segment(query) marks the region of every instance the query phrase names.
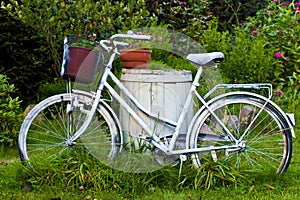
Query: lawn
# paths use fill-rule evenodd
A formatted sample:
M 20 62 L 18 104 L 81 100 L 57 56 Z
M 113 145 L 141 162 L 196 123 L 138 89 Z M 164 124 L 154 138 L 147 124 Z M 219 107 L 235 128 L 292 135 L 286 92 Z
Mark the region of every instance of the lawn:
M 37 170 L 30 175 L 27 171 L 23 169 L 18 157 L 18 152 L 16 148 L 1 147 L 0 152 L 0 183 L 1 199 L 145 199 L 153 200 L 158 199 L 198 199 L 261 199 L 300 199 L 300 146 L 299 137 L 293 141 L 294 147 L 292 160 L 288 171 L 282 175 L 263 175 L 253 174 L 245 179 L 235 182 L 238 184 L 231 184 L 223 186 L 218 185 L 208 188 L 194 188 L 193 183 L 194 179 L 184 177 L 178 178 L 178 167 L 172 167 L 149 174 L 133 174 L 120 172 L 104 167 L 99 167 L 99 163 L 94 162 L 88 169 L 90 177 L 84 172 L 80 164 L 77 170 L 75 165 L 70 165 L 68 175 L 66 169 L 61 169 L 54 172 L 46 168 Z M 86 180 L 89 184 L 80 187 L 80 180 Z M 85 176 L 85 178 L 79 179 L 74 178 L 77 171 L 80 176 Z M 183 175 L 189 171 L 189 169 L 183 169 Z M 70 178 L 71 173 L 74 179 Z M 74 160 L 70 163 L 76 163 Z M 95 175 L 93 180 L 93 174 Z

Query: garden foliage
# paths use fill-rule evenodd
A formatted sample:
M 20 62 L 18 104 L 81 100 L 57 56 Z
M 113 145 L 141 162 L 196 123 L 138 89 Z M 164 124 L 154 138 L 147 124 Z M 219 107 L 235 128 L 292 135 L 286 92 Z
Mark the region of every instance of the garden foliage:
M 20 123 L 22 120 L 22 114 L 20 114 L 20 103 L 21 103 L 18 97 L 13 99 L 10 95 L 14 93 L 15 88 L 13 84 L 9 84 L 8 81 L 7 77 L 1 74 L 0 75 L 0 126 L 0 144 L 8 145 L 12 145 L 16 144 L 19 128 Z
M 211 5 L 210 5 L 213 16 L 215 16 L 220 23 L 219 30 L 221 30 L 226 31 L 224 30 L 234 31 L 233 29 L 234 25 L 238 25 L 243 23 L 247 17 L 251 16 L 255 16 L 257 11 L 263 9 L 267 6 L 270 1 L 271 0 L 222 0 L 224 1 L 216 0 L 211 0 Z
M 225 55 L 225 60 L 219 67 L 220 71 L 223 76 L 223 82 L 230 83 L 244 83 L 267 82 L 272 83 L 278 90 L 282 91 L 279 102 L 290 105 L 299 102 L 300 58 L 299 60 L 300 40 L 299 36 L 300 28 L 299 24 L 300 8 L 299 1 L 283 1 L 278 0 L 266 1 L 243 1 L 185 0 L 187 1 L 141 0 L 133 1 L 129 0 L 117 1 L 101 0 L 61 1 L 19 0 L 21 1 L 8 0 L 1 2 L 0 17 L 0 26 L 4 33 L 0 35 L 0 72 L 8 76 L 18 90 L 14 95 L 21 97 L 25 106 L 55 92 L 52 83 L 60 77 L 63 46 L 63 37 L 72 34 L 82 36 L 86 36 L 91 33 L 95 33 L 98 40 L 106 38 L 113 34 L 137 28 L 153 26 L 167 27 L 190 36 L 200 42 L 207 51 L 222 51 Z M 174 66 L 177 70 L 182 62 L 177 58 L 156 51 L 153 55 L 154 60 L 156 56 L 165 64 Z M 51 92 L 43 93 L 41 88 L 47 90 L 50 86 Z M 62 85 L 59 81 L 53 85 Z M 262 8 L 256 15 L 256 10 Z M 229 24 L 223 24 L 224 20 Z M 216 19 L 211 18 L 216 15 Z M 295 109 L 295 105 L 291 110 Z
M 182 6 L 183 2 L 177 1 L 173 3 L 165 3 L 162 1 L 156 1 L 155 3 L 143 0 L 133 1 L 115 1 L 103 0 L 97 1 L 87 0 L 74 2 L 70 1 L 45 2 L 37 0 L 30 1 L 26 0 L 19 1 L 10 1 L 10 3 L 1 2 L 1 8 L 7 10 L 11 16 L 16 18 L 26 25 L 29 25 L 37 31 L 37 34 L 44 37 L 47 43 L 46 47 L 51 51 L 50 56 L 52 59 L 51 68 L 59 75 L 61 60 L 63 36 L 73 34 L 81 36 L 86 36 L 91 33 L 97 33 L 97 40 L 106 38 L 112 34 L 139 27 L 155 26 L 159 23 L 169 23 L 173 29 L 181 30 L 188 27 L 192 23 L 205 23 L 202 16 L 205 4 L 190 0 L 188 4 Z M 190 17 L 182 17 L 186 15 Z
M 228 31 L 219 31 L 219 27 L 220 23 L 216 20 L 211 21 L 208 28 L 203 33 L 201 41 L 207 51 L 222 51 L 225 55 L 225 61 L 220 64 L 220 70 L 223 76 L 223 81 L 227 83 L 260 83 L 265 82 L 272 83 L 275 88 L 276 101 L 288 108 L 288 111 L 298 113 L 294 105 L 299 105 L 300 97 L 299 91 L 300 79 L 300 67 L 299 62 L 300 38 L 298 33 L 300 32 L 300 2 L 281 2 L 277 0 L 273 0 L 267 7 L 259 11 L 256 16 L 247 18 L 247 21 L 234 28 L 234 35 Z
M 160 24 L 167 24 L 173 29 L 190 33 L 199 34 L 201 30 L 205 27 L 206 22 L 209 18 L 208 1 L 200 1 L 190 0 L 183 2 L 180 1 L 168 2 L 160 0 L 154 1 L 145 0 L 131 1 L 126 0 L 122 1 L 115 1 L 103 0 L 95 1 L 91 0 L 73 1 L 55 1 L 23 0 L 17 1 L 11 0 L 1 1 L 1 11 L 3 18 L 0 23 L 1 28 L 6 34 L 0 35 L 0 40 L 5 42 L 0 44 L 1 48 L 10 59 L 17 61 L 14 66 L 8 65 L 9 61 L 4 58 L 5 62 L 1 65 L 3 73 L 7 74 L 13 81 L 17 88 L 21 88 L 18 94 L 25 98 L 25 102 L 37 100 L 36 87 L 31 85 L 38 85 L 53 81 L 53 78 L 59 78 L 62 59 L 63 43 L 63 37 L 67 35 L 73 35 L 86 36 L 91 33 L 96 33 L 98 40 L 106 38 L 113 34 L 140 27 L 156 26 Z M 25 71 L 24 75 L 18 72 Z M 6 27 L 13 27 L 11 30 Z M 20 93 L 24 91 L 27 93 Z
M 270 75 L 270 82 L 274 84 L 277 88 L 276 95 L 279 103 L 288 109 L 289 112 L 294 112 L 299 117 L 299 112 L 297 108 L 300 102 L 300 41 L 300 1 L 293 1 L 290 3 L 286 1 L 273 0 L 266 8 L 257 13 L 256 17 L 249 18 L 244 28 L 252 38 L 259 38 L 265 40 L 266 48 L 273 57 L 270 61 L 269 68 L 271 68 Z
M 225 60 L 220 64 L 219 69 L 222 75 L 223 82 L 228 83 L 253 83 L 272 82 L 272 62 L 274 58 L 273 54 L 270 48 L 266 48 L 266 40 L 263 38 L 253 38 L 249 37 L 249 35 L 244 29 L 240 28 L 235 28 L 235 35 L 231 35 L 229 31 L 218 31 L 219 25 L 217 21 L 211 21 L 208 29 L 203 32 L 202 42 L 204 46 L 207 51 L 222 51 L 225 55 Z
M 9 16 L 7 11 L 0 9 L 0 27 L 1 31 L 0 40 L 0 74 L 4 74 L 7 76 L 17 89 L 12 96 L 19 96 L 24 102 L 25 106 L 36 98 L 36 91 L 39 86 L 43 82 L 51 81 L 55 75 L 48 64 L 52 62 L 49 58 L 50 52 L 42 36 L 38 36 L 35 29 L 28 25 L 26 25 L 19 20 Z
M 266 8 L 262 10 L 257 13 L 256 17 L 252 18 L 248 18 L 248 22 L 246 23 L 244 28 L 251 37 L 252 38 L 263 38 L 266 42 L 266 48 L 268 48 L 273 55 L 274 59 L 272 63 L 272 69 L 274 73 L 272 78 L 274 82 L 280 83 L 281 82 L 285 82 L 289 76 L 290 76 L 295 72 L 300 73 L 300 61 L 299 57 L 300 43 L 300 2 L 292 3 L 285 2 L 279 3 L 281 2 L 275 0 Z M 300 80 L 300 74 L 298 78 Z

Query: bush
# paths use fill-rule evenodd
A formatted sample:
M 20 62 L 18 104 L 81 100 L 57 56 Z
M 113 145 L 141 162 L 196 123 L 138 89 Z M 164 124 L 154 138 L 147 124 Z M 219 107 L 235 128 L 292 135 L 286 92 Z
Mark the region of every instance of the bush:
M 225 31 L 226 30 L 234 31 L 234 27 L 242 23 L 247 17 L 251 16 L 255 16 L 256 12 L 263 8 L 265 8 L 268 4 L 269 0 L 229 0 L 223 1 L 215 0 L 211 0 L 212 4 L 211 5 L 213 15 L 217 18 L 220 23 L 219 30 Z
M 178 0 L 174 1 L 156 0 L 157 1 L 150 0 L 146 0 L 147 7 L 150 13 L 157 17 L 158 23 L 168 24 L 170 29 L 186 34 L 195 39 L 198 39 L 200 36 L 202 31 L 207 27 L 207 23 L 211 20 L 212 16 L 210 5 L 210 0 L 188 0 L 182 1 Z
M 53 79 L 54 74 L 51 68 L 51 61 L 49 58 L 50 51 L 46 47 L 46 42 L 43 37 L 39 37 L 33 28 L 22 23 L 21 21 L 9 16 L 8 12 L 0 8 L 0 28 L 2 32 L 0 36 L 0 73 L 6 75 L 18 90 L 11 96 L 17 97 L 16 96 L 22 97 L 23 103 L 27 105 L 27 102 L 33 102 L 36 98 L 36 91 L 42 81 L 48 81 Z
M 12 98 L 11 95 L 14 91 L 15 89 L 14 85 L 9 85 L 8 80 L 4 75 L 0 74 L 0 121 L 1 119 L 0 125 L 1 123 L 0 132 L 0 144 L 8 145 L 12 146 L 12 145 L 16 144 L 18 133 L 22 119 L 22 115 L 20 112 L 20 104 L 21 102 L 18 97 L 16 98 Z
M 273 81 L 277 86 L 284 82 L 286 87 L 288 83 L 286 80 L 295 73 L 299 74 L 300 70 L 300 61 L 299 57 L 300 43 L 300 34 L 299 36 L 300 28 L 300 15 L 299 17 L 300 9 L 300 2 L 292 3 L 276 1 L 272 1 L 267 8 L 258 12 L 256 17 L 248 18 L 248 22 L 244 24 L 244 28 L 247 32 L 250 35 L 254 38 L 260 38 L 265 39 L 266 43 L 266 48 L 270 49 L 270 51 L 273 55 L 272 68 Z M 296 79 L 300 80 L 300 76 L 296 77 Z
M 266 47 L 266 40 L 262 38 L 249 38 L 247 33 L 242 30 L 238 29 L 235 33 L 235 37 L 231 44 L 232 44 L 231 49 L 227 54 L 227 57 L 224 64 L 221 68 L 221 73 L 229 79 L 225 82 L 236 83 L 255 83 L 274 82 L 272 74 L 273 72 L 272 64 L 273 58 L 273 54 L 271 49 Z
M 30 26 L 36 31 L 38 35 L 45 38 L 47 44 L 43 47 L 50 50 L 50 54 L 48 56 L 52 61 L 50 66 L 58 78 L 60 75 L 60 70 L 62 59 L 63 37 L 67 35 L 77 35 L 86 37 L 91 33 L 96 33 L 98 40 L 105 38 L 125 28 L 132 27 L 141 27 L 149 25 L 155 22 L 155 18 L 151 18 L 144 1 L 131 2 L 126 4 L 118 1 L 111 2 L 107 0 L 94 1 L 90 0 L 82 1 L 55 2 L 47 1 L 48 2 L 36 0 L 31 1 L 25 0 L 21 0 L 20 2 L 11 0 L 7 3 L 2 2 L 0 7 L 10 13 L 10 15 L 18 19 L 26 25 Z
M 46 98 L 57 94 L 64 93 L 66 92 L 66 82 L 60 79 L 56 79 L 52 82 L 48 83 L 44 83 L 38 88 L 37 93 L 38 101 L 41 101 Z
M 300 2 L 290 3 L 287 1 L 283 2 L 277 1 L 272 1 L 267 8 L 258 12 L 256 17 L 250 18 L 248 20 L 249 22 L 245 23 L 245 30 L 254 38 L 264 38 L 266 42 L 266 48 L 268 48 L 274 59 L 270 60 L 272 82 L 276 89 L 275 94 L 275 100 L 289 112 L 294 112 L 297 119 L 299 115 L 298 107 L 300 102 L 300 94 L 299 90 L 300 80 L 300 61 L 299 57 L 300 43 Z
M 295 85 L 300 79 L 299 73 L 300 69 L 299 51 L 300 47 L 300 38 L 299 34 L 300 28 L 299 24 L 300 20 L 299 14 L 300 12 L 300 2 L 291 3 L 276 1 L 272 1 L 265 9 L 258 11 L 256 16 L 247 18 L 247 22 L 235 28 L 232 34 L 227 31 L 219 31 L 219 23 L 215 21 L 210 22 L 208 29 L 204 31 L 201 42 L 208 51 L 222 51 L 225 55 L 225 60 L 220 67 L 222 73 L 225 77 L 223 81 L 233 83 L 242 83 L 265 82 L 269 82 L 279 89 L 288 91 L 289 84 L 287 80 L 292 78 Z
M 223 82 L 228 83 L 252 83 L 273 82 L 273 71 L 272 64 L 274 60 L 273 52 L 272 48 L 266 46 L 266 42 L 265 38 L 254 37 L 250 37 L 246 31 L 241 28 L 235 28 L 235 34 L 231 35 L 228 31 L 218 31 L 218 22 L 212 21 L 209 25 L 209 29 L 205 30 L 203 34 L 203 38 L 202 38 L 205 49 L 209 51 L 222 51 L 225 55 L 225 60 L 221 63 L 219 67 L 220 71 L 223 76 Z

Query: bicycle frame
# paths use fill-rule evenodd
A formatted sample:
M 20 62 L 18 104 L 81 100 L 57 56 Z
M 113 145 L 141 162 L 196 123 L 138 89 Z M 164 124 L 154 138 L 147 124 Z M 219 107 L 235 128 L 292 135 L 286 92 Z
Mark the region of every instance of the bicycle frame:
M 147 134 L 147 136 L 142 136 L 141 139 L 147 140 L 156 147 L 161 150 L 168 155 L 177 154 L 186 154 L 206 151 L 226 149 L 235 149 L 240 147 L 239 142 L 233 135 L 226 127 L 216 114 L 211 110 L 204 99 L 198 93 L 195 89 L 199 86 L 199 82 L 202 72 L 202 67 L 198 68 L 196 75 L 193 81 L 187 97 L 184 104 L 182 111 L 177 122 L 167 119 L 158 117 L 154 114 L 144 108 L 138 101 L 118 79 L 111 71 L 112 67 L 112 63 L 117 53 L 116 49 L 112 54 L 106 66 L 102 77 L 96 93 L 94 102 L 91 109 L 90 114 L 86 122 L 75 134 L 70 140 L 71 142 L 76 141 L 87 128 L 97 108 L 98 104 L 101 100 L 101 92 L 105 87 L 116 101 L 131 115 Z M 192 99 L 195 95 L 203 105 L 203 106 L 207 108 L 212 115 L 217 121 L 233 143 L 232 146 L 215 147 L 205 148 L 187 149 L 181 150 L 174 150 L 175 145 L 179 135 L 179 131 L 182 126 L 188 111 L 188 109 L 192 102 Z M 128 104 L 110 85 L 107 81 L 108 78 L 111 78 L 112 80 L 124 95 L 129 98 L 132 103 L 142 112 L 148 116 L 165 124 L 174 127 L 175 129 L 170 141 L 169 144 L 165 144 L 158 136 L 153 133 L 149 126 Z
M 199 85 L 199 81 L 202 73 L 203 68 L 200 66 L 197 71 L 183 106 L 181 113 L 177 122 L 164 118 L 158 117 L 157 114 L 152 113 L 145 108 L 118 79 L 111 71 L 113 62 L 117 54 L 119 54 L 118 50 L 115 46 L 113 49 L 104 49 L 108 52 L 112 51 L 111 55 L 106 65 L 95 95 L 94 102 L 87 118 L 85 122 L 77 132 L 69 140 L 71 143 L 76 141 L 83 133 L 87 129 L 100 101 L 105 101 L 101 98 L 101 94 L 104 88 L 106 88 L 112 96 L 134 119 L 142 128 L 146 132 L 147 136 L 141 136 L 138 138 L 146 140 L 168 155 L 177 155 L 195 153 L 217 150 L 228 150 L 232 149 L 236 150 L 245 148 L 245 144 L 242 140 L 247 132 L 248 128 L 240 139 L 236 139 L 224 124 L 220 118 L 212 111 L 205 99 L 219 88 L 241 89 L 261 89 L 263 88 L 268 90 L 268 98 L 266 98 L 265 107 L 272 96 L 271 91 L 273 87 L 269 84 L 220 84 L 212 88 L 203 98 L 196 90 Z M 228 136 L 222 140 L 231 142 L 232 144 L 228 146 L 210 147 L 195 148 L 191 149 L 187 147 L 181 150 L 175 150 L 175 146 L 179 136 L 179 132 L 182 127 L 187 115 L 188 109 L 195 95 L 202 105 L 202 109 L 207 109 L 226 134 Z M 107 81 L 108 77 L 112 80 L 120 90 L 123 95 L 125 95 L 136 108 L 147 116 L 171 127 L 175 128 L 170 140 L 168 144 L 167 144 L 151 130 L 149 125 L 140 117 Z
M 145 85 L 138 82 L 134 88 L 126 84 L 132 77 L 124 77 L 124 82 L 118 79 L 112 72 L 112 66 L 115 56 L 119 54 L 117 47 L 128 45 L 113 38 L 147 39 L 147 36 L 132 34 L 112 36 L 113 40 L 101 40 L 99 46 L 105 49 L 101 53 L 103 63 L 97 70 L 97 79 L 93 79 L 88 85 L 74 84 L 74 90 L 71 81 L 77 81 L 77 75 L 67 74 L 67 92 L 54 95 L 41 101 L 29 112 L 21 126 L 18 143 L 20 157 L 24 164 L 30 164 L 30 159 L 36 160 L 42 158 L 50 161 L 58 156 L 67 156 L 78 149 L 87 150 L 100 161 L 118 170 L 134 172 L 143 172 L 155 170 L 167 165 L 180 162 L 179 174 L 181 173 L 182 163 L 188 159 L 185 155 L 189 154 L 193 165 L 198 168 L 205 162 L 210 160 L 224 162 L 230 167 L 235 166 L 239 169 L 254 169 L 270 171 L 272 169 L 277 173 L 283 173 L 288 167 L 292 154 L 292 137 L 296 137 L 293 128 L 295 124 L 293 114 L 287 114 L 271 99 L 273 87 L 269 84 L 218 84 L 206 94 L 202 96 L 197 91 L 201 82 L 200 78 L 205 68 L 214 66 L 222 61 L 225 55 L 220 52 L 200 53 L 185 52 L 184 58 L 199 67 L 189 87 L 176 85 L 176 91 L 185 91 L 184 97 L 178 97 L 169 81 L 156 82 L 157 77 L 146 77 Z M 148 96 L 141 92 L 135 93 L 137 88 L 140 89 L 146 87 Z M 154 95 L 163 93 L 163 98 Z M 83 65 L 79 63 L 82 69 L 88 71 Z M 87 84 L 78 79 L 78 83 Z M 164 92 L 158 90 L 162 86 Z M 169 100 L 177 100 L 170 104 Z M 152 161 L 156 167 L 152 169 Z M 141 99 L 134 94 L 141 95 Z M 194 103 L 198 105 L 195 110 Z M 261 89 L 267 89 L 267 93 Z M 109 56 L 104 59 L 105 54 Z M 64 57 L 67 64 L 68 59 Z M 109 96 L 103 95 L 107 92 Z M 97 87 L 95 91 L 95 81 Z M 143 99 L 147 101 L 145 105 Z M 165 105 L 163 110 L 161 105 Z

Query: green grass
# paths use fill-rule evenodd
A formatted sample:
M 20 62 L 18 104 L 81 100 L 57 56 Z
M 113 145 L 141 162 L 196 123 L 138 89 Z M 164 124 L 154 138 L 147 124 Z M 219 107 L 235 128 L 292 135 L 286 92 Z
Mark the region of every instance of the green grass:
M 225 170 L 225 176 L 223 180 L 218 179 L 209 188 L 204 185 L 196 187 L 196 183 L 200 178 L 202 173 L 197 175 L 197 171 L 191 170 L 189 163 L 185 164 L 180 179 L 178 176 L 178 167 L 168 167 L 161 170 L 150 173 L 140 174 L 135 174 L 116 171 L 100 164 L 87 155 L 80 158 L 68 157 L 55 163 L 55 167 L 51 163 L 44 162 L 42 166 L 33 170 L 27 168 L 23 168 L 18 157 L 18 152 L 16 148 L 1 147 L 0 150 L 0 199 L 7 199 L 99 199 L 150 199 L 148 200 L 163 199 L 197 199 L 260 199 L 300 199 L 300 141 L 298 137 L 294 142 L 294 147 L 292 160 L 289 169 L 284 175 L 245 173 L 235 173 L 229 170 Z M 211 173 L 216 166 L 214 165 L 206 169 Z M 235 180 L 229 178 L 235 176 Z

